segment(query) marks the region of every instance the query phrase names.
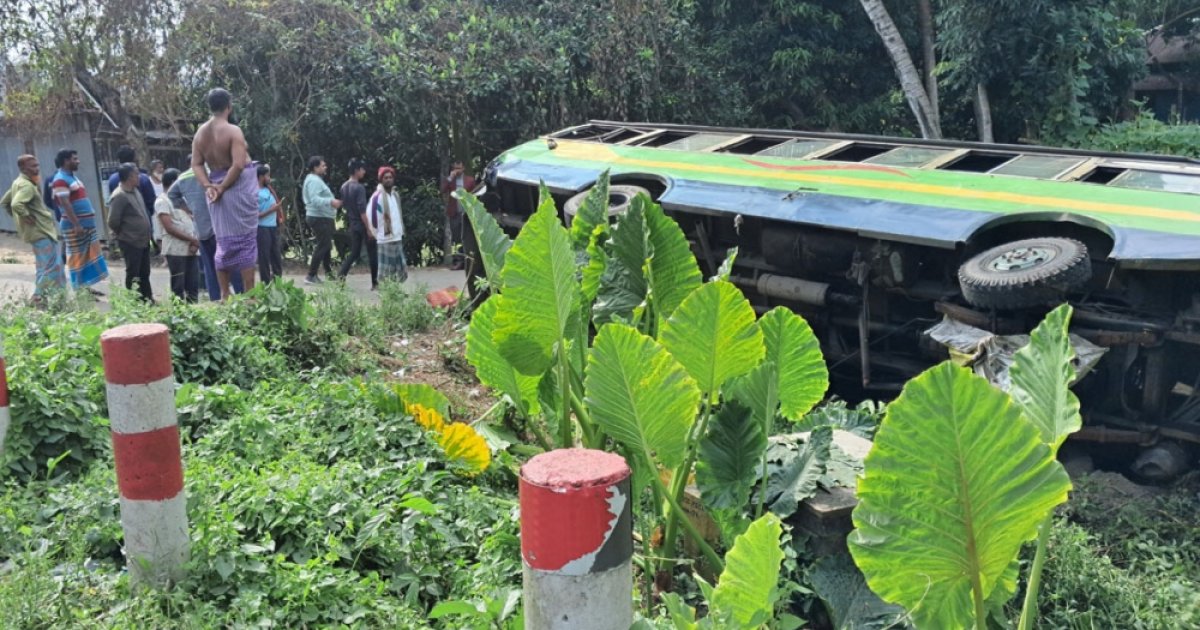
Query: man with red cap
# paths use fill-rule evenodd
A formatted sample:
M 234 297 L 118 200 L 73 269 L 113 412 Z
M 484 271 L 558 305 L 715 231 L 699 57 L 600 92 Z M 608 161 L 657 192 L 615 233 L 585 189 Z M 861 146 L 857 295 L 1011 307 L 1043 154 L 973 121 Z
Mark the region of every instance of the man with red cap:
M 404 282 L 407 277 L 407 271 L 402 239 L 404 230 L 399 193 L 395 188 L 395 170 L 389 166 L 383 166 L 378 169 L 377 177 L 379 184 L 367 205 L 367 227 L 373 234 L 378 250 L 378 276 L 379 280 L 388 279 Z

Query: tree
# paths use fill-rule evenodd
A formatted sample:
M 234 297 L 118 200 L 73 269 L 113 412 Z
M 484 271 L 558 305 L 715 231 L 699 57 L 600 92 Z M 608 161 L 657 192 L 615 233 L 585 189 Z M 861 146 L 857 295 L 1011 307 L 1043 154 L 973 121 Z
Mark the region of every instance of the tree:
M 859 0 L 879 35 L 891 59 L 907 102 L 916 117 L 923 137 L 937 139 L 942 137 L 941 127 L 937 111 L 926 87 L 912 60 L 904 40 L 883 3 L 882 0 Z

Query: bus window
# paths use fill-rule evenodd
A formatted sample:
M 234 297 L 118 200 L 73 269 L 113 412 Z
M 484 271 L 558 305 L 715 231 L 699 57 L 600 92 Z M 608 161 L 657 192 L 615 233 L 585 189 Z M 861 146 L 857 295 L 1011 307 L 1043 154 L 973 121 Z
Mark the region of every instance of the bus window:
M 788 158 L 800 158 L 836 144 L 834 141 L 820 140 L 793 140 L 762 151 L 756 154 L 762 156 Z
M 668 131 L 664 131 L 646 139 L 637 141 L 631 144 L 635 146 L 648 147 L 659 147 L 687 137 L 692 134 L 688 132 Z
M 962 157 L 939 168 L 942 170 L 986 173 L 1000 166 L 1013 159 L 1015 155 L 1011 154 L 989 153 L 971 151 Z
M 740 142 L 719 149 L 715 152 L 722 153 L 747 154 L 758 154 L 773 147 L 783 144 L 787 140 L 784 138 L 774 138 L 770 137 L 754 136 Z
M 873 157 L 878 156 L 889 151 L 890 147 L 883 145 L 876 145 L 857 143 L 853 143 L 846 147 L 838 150 L 830 154 L 820 156 L 819 159 L 824 160 L 851 162 L 861 162 Z
M 689 136 L 661 146 L 661 148 L 674 150 L 691 151 L 701 151 L 716 146 L 734 138 L 738 136 L 733 134 L 711 133 L 694 133 Z
M 1023 155 L 989 171 L 994 174 L 1043 179 L 1054 179 L 1083 163 L 1084 159 L 1080 157 L 1066 156 Z
M 937 158 L 952 152 L 952 149 L 946 149 L 911 146 L 901 146 L 864 161 L 868 163 L 899 167 L 917 168 Z
M 1200 175 L 1193 175 L 1137 170 L 1131 170 L 1123 175 L 1112 180 L 1111 185 L 1121 187 L 1181 193 L 1200 194 Z

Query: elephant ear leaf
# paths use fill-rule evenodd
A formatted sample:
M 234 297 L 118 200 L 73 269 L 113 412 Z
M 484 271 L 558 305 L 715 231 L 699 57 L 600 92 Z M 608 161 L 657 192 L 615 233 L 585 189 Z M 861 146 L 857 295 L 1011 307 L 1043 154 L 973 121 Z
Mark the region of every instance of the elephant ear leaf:
M 534 376 L 542 374 L 551 364 L 554 348 L 563 338 L 580 298 L 580 289 L 575 277 L 575 260 L 566 229 L 561 225 L 552 199 L 546 193 L 542 204 L 527 222 L 506 256 L 501 278 L 503 288 L 495 317 L 494 339 L 502 355 L 523 374 Z
M 570 228 L 570 237 L 573 248 L 577 251 L 585 251 L 593 237 L 594 230 L 598 227 L 607 229 L 609 201 L 609 173 L 606 169 L 598 179 L 596 183 L 589 191 L 578 212 L 572 220 Z
M 800 419 L 814 407 L 824 396 L 829 384 L 829 375 L 817 338 L 810 326 L 802 317 L 783 307 L 777 307 L 764 315 L 758 322 L 765 338 L 766 360 L 774 363 L 777 371 L 780 414 L 793 421 Z
M 986 615 L 987 603 L 1024 542 L 1036 536 L 1038 527 L 1057 505 L 1065 501 L 1071 483 L 1036 429 L 1003 392 L 966 370 L 944 362 L 910 381 L 886 413 L 858 484 L 859 503 L 853 514 L 854 530 L 848 539 L 850 551 L 872 590 L 884 600 L 907 608 L 918 627 L 972 627 L 977 617 Z
M 660 337 L 663 344 L 696 381 L 702 391 L 709 393 L 716 391 L 729 379 L 749 372 L 759 364 L 764 355 L 763 335 L 756 323 L 754 309 L 740 291 L 729 282 L 719 281 L 702 285 L 687 296 L 663 326 Z
M 648 266 L 648 285 L 655 309 L 661 318 L 667 319 L 685 298 L 701 285 L 702 276 L 686 236 L 676 221 L 666 216 L 660 205 L 652 202 L 646 195 L 640 194 L 633 200 L 634 205 L 643 205 L 649 241 L 652 251 Z
M 648 288 L 644 270 L 650 251 L 645 224 L 645 208 L 643 204 L 634 203 L 620 218 L 611 231 L 609 255 L 600 278 L 593 314 L 594 323 L 599 326 L 614 320 L 630 320 L 634 312 L 645 300 Z
M 780 545 L 782 527 L 780 519 L 769 512 L 752 523 L 744 534 L 737 537 L 725 559 L 726 565 L 712 594 L 711 605 L 717 612 L 731 615 L 739 628 L 758 628 L 770 620 L 778 594 L 777 587 L 783 554 Z
M 651 468 L 658 463 L 671 469 L 683 461 L 687 446 L 688 435 L 694 422 L 700 394 L 694 382 L 665 349 L 651 338 L 626 325 L 613 323 L 602 327 L 596 337 L 588 362 L 585 379 L 586 403 L 593 418 L 605 432 L 637 457 L 658 459 L 646 462 Z
M 470 222 L 471 228 L 474 232 L 484 270 L 489 286 L 495 291 L 501 288 L 501 274 L 507 252 L 512 246 L 512 241 L 500 226 L 495 217 L 490 214 L 479 200 L 471 193 L 463 191 L 459 200 Z
M 1051 312 L 1031 333 L 1029 344 L 1015 354 L 1011 370 L 1011 396 L 1027 417 L 1041 432 L 1043 440 L 1055 453 L 1068 436 L 1082 427 L 1079 401 L 1069 387 L 1076 375 L 1073 365 L 1074 351 L 1069 338 L 1068 327 L 1072 311 L 1070 305 L 1064 304 Z
M 516 370 L 501 354 L 493 339 L 495 315 L 500 297 L 494 294 L 477 308 L 471 318 L 466 338 L 466 358 L 475 369 L 480 382 L 508 397 L 524 416 L 535 414 L 539 412 L 538 387 L 540 377 L 525 375 Z
M 696 480 L 703 504 L 710 509 L 744 508 L 748 504 L 752 487 L 758 478 L 763 454 L 767 447 L 767 440 L 761 423 L 756 422 L 750 409 L 736 402 L 729 402 L 724 405 L 708 428 L 707 434 L 701 440 L 699 446 L 699 457 L 696 468 Z

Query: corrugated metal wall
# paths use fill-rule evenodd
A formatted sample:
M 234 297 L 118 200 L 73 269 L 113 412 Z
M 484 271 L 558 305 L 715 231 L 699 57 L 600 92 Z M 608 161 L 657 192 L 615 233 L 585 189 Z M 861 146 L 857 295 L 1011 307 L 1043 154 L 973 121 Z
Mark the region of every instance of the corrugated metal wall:
M 82 166 L 77 174 L 83 181 L 93 205 L 99 214 L 101 210 L 101 199 L 105 189 L 100 185 L 93 148 L 92 140 L 87 132 L 71 132 L 67 133 L 50 134 L 34 140 L 35 153 L 38 158 L 43 178 L 53 177 L 54 170 L 54 157 L 62 147 L 77 150 Z M 22 138 L 7 136 L 0 136 L 0 185 L 5 191 L 19 173 L 16 163 L 17 157 L 26 152 Z M 0 211 L 0 231 L 15 231 L 15 226 L 10 216 L 5 211 Z M 102 221 L 98 221 L 102 238 L 106 237 L 106 230 Z

